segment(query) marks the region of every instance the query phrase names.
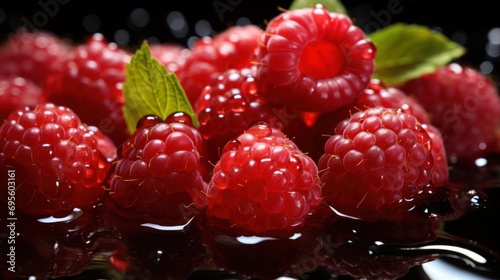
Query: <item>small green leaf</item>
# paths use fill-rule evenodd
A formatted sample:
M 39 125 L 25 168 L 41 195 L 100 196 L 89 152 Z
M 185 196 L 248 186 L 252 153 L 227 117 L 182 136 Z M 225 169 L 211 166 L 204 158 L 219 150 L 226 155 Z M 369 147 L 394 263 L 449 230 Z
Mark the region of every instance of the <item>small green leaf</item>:
M 165 66 L 160 63 L 155 59 L 151 55 L 148 44 L 144 42 L 141 47 L 132 57 L 131 61 L 126 67 L 126 79 L 123 89 L 125 101 L 123 108 L 124 117 L 131 134 L 135 131 L 138 120 L 142 117 L 149 114 L 153 114 L 165 119 L 172 113 L 181 111 L 191 116 L 194 125 L 197 127 L 198 123 L 197 117 L 177 77 L 174 73 L 169 73 Z
M 434 71 L 438 67 L 443 66 L 460 57 L 466 52 L 465 48 L 449 39 L 441 33 L 424 26 L 413 24 L 397 23 L 388 26 L 373 33 L 369 37 L 372 42 L 377 46 L 377 54 L 375 58 L 375 69 L 374 78 L 378 78 L 387 85 L 397 85 L 409 80 Z
M 320 4 L 324 6 L 328 11 L 343 14 L 347 14 L 347 12 L 344 6 L 341 2 L 340 0 L 294 0 L 291 5 L 290 4 L 289 10 L 294 10 L 304 8 L 313 8 L 316 4 Z

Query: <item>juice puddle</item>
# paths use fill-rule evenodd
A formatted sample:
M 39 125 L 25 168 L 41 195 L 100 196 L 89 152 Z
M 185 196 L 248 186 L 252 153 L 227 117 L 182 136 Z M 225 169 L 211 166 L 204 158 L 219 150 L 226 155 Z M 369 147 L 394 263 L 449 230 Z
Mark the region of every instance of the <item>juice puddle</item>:
M 469 177 L 459 178 L 461 169 L 455 165 L 451 180 L 463 183 L 444 190 L 425 206 L 433 218 L 410 216 L 402 222 L 371 222 L 342 217 L 325 205 L 300 228 L 279 236 L 251 235 L 245 236 L 207 222 L 201 214 L 183 224 L 168 226 L 142 222 L 137 220 L 118 216 L 105 203 L 88 212 L 77 210 L 66 217 L 36 219 L 26 216 L 18 215 L 15 225 L 15 237 L 11 237 L 11 229 L 3 226 L 0 232 L 0 266 L 4 279 L 156 279 L 275 279 L 281 276 L 299 279 L 442 279 L 443 273 L 449 276 L 455 273 L 466 279 L 500 279 L 499 242 L 500 230 L 492 226 L 500 213 L 500 190 L 498 182 L 498 160 L 491 158 L 488 165 L 475 169 L 468 168 Z M 17 273 L 9 272 L 12 263 Z M 13 264 L 11 253 L 11 245 L 14 250 Z M 16 244 L 9 244 L 13 238 Z M 7 223 L 6 217 L 1 218 Z

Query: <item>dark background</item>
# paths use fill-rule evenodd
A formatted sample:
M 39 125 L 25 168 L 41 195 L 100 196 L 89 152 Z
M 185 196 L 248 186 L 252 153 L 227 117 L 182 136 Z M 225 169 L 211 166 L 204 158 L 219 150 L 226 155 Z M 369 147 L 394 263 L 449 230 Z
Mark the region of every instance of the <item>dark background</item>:
M 0 40 L 5 41 L 12 32 L 21 26 L 47 30 L 76 43 L 82 42 L 93 32 L 101 32 L 111 41 L 115 41 L 124 47 L 135 48 L 146 38 L 151 42 L 161 42 L 176 43 L 188 46 L 199 36 L 195 29 L 196 23 L 202 20 L 210 23 L 211 35 L 219 32 L 232 25 L 236 24 L 242 20 L 264 27 L 266 22 L 279 13 L 278 7 L 287 9 L 292 1 L 277 0 L 265 1 L 239 0 L 217 0 L 195 1 L 191 0 L 173 1 L 137 1 L 55 0 L 9 1 L 0 2 Z M 483 67 L 485 74 L 493 74 L 492 78 L 497 82 L 500 65 L 500 42 L 493 46 L 488 40 L 488 32 L 493 28 L 500 27 L 500 12 L 486 0 L 467 1 L 465 6 L 454 1 L 398 0 L 371 1 L 365 0 L 344 0 L 342 2 L 357 25 L 368 33 L 392 23 L 399 22 L 422 24 L 441 31 L 447 36 L 466 47 L 467 53 L 459 60 L 476 68 Z M 167 15 L 173 11 L 177 11 L 184 15 L 186 22 L 184 33 L 176 37 L 167 24 Z M 494 56 L 488 55 L 485 49 L 488 44 Z M 85 19 L 92 24 L 85 29 Z M 118 30 L 118 34 L 126 34 L 125 37 L 116 36 Z M 132 20 L 135 9 L 136 21 Z M 148 17 L 141 16 L 146 11 Z M 99 18 L 96 23 L 92 18 Z

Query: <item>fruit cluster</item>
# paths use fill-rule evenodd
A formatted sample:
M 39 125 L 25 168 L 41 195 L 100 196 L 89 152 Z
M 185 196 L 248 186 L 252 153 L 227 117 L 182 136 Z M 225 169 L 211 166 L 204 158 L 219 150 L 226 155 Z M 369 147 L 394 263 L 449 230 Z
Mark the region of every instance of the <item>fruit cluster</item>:
M 62 217 L 77 209 L 89 209 L 98 204 L 107 204 L 119 215 L 161 225 L 182 225 L 201 213 L 211 226 L 247 234 L 288 234 L 302 226 L 321 204 L 327 205 L 334 213 L 366 220 L 403 220 L 409 215 L 432 216 L 424 206 L 439 189 L 449 185 L 448 165 L 452 162 L 471 162 L 497 149 L 497 132 L 500 119 L 500 99 L 497 88 L 478 70 L 450 61 L 434 66 L 432 71 L 395 83 L 377 70 L 377 58 L 385 45 L 356 27 L 348 16 L 318 5 L 283 12 L 270 20 L 264 29 L 252 25 L 231 27 L 215 36 L 201 39 L 190 49 L 170 44 L 144 45 L 133 54 L 130 49 L 121 49 L 98 34 L 91 36 L 85 44 L 73 45 L 47 32 L 18 31 L 0 49 L 0 117 L 4 120 L 0 128 L 0 179 L 6 183 L 7 170 L 16 170 L 16 205 L 19 210 L 36 217 Z M 0 198 L 7 203 L 7 192 L 1 192 Z

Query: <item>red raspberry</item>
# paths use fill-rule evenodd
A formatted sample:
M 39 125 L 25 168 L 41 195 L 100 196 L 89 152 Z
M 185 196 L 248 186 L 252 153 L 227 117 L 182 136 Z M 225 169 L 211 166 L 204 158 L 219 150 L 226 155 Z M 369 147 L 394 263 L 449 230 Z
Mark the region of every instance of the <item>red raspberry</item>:
M 441 170 L 446 167 L 446 163 L 435 159 L 433 153 L 433 142 L 427 131 L 413 115 L 398 110 L 381 107 L 376 107 L 353 114 L 351 118 L 339 123 L 335 129 L 335 134 L 329 138 L 325 145 L 325 154 L 319 159 L 318 168 L 325 171 L 321 174 L 325 202 L 340 212 L 352 216 L 369 219 L 386 219 L 395 220 L 404 218 L 406 213 L 423 202 L 442 179 L 433 177 L 433 170 Z
M 2 61 L 2 67 L 0 67 L 0 76 L 22 76 L 32 81 L 40 87 L 44 86 L 46 77 L 50 72 L 59 68 L 61 64 L 68 58 L 70 47 L 67 43 L 52 33 L 45 31 L 30 32 L 20 29 L 11 36 L 0 48 L 0 61 Z
M 187 59 L 191 54 L 191 50 L 180 45 L 172 44 L 152 44 L 148 47 L 150 48 L 151 56 L 156 59 L 167 68 L 169 72 L 178 74 L 183 67 Z
M 31 215 L 59 216 L 68 214 L 75 208 L 86 209 L 102 201 L 105 193 L 103 188 L 113 158 L 108 158 L 101 152 L 100 147 L 114 145 L 95 128 L 91 128 L 82 123 L 76 114 L 67 107 L 57 106 L 49 103 L 40 105 L 32 109 L 28 107 L 14 111 L 0 128 L 0 167 L 2 179 L 7 183 L 7 170 L 14 170 L 15 174 L 16 194 L 16 207 Z M 7 201 L 7 190 L 0 195 L 2 200 Z
M 399 87 L 403 90 L 416 98 L 430 114 L 431 123 L 441 131 L 447 153 L 451 161 L 464 160 L 472 160 L 483 156 L 494 148 L 495 130 L 500 124 L 500 99 L 498 90 L 484 74 L 475 69 L 453 63 L 438 69 L 434 72 L 409 81 Z
M 206 184 L 202 177 L 202 162 L 200 158 L 200 153 L 203 149 L 203 140 L 198 131 L 191 125 L 175 121 L 167 123 L 154 116 L 146 116 L 139 121 L 137 130 L 120 148 L 118 154 L 118 161 L 111 176 L 110 189 L 110 197 L 122 214 L 164 224 L 183 224 L 205 204 Z
M 279 106 L 263 98 L 254 75 L 254 71 L 250 68 L 244 68 L 240 70 L 231 69 L 223 73 L 209 83 L 203 90 L 195 105 L 195 109 L 200 123 L 199 130 L 203 137 L 208 148 L 210 160 L 215 163 L 220 159 L 220 152 L 224 146 L 229 140 L 233 139 L 242 133 L 248 128 L 259 121 L 263 121 L 270 124 L 274 127 L 279 128 L 283 125 L 279 118 Z
M 8 77 L 0 78 L 0 121 L 3 121 L 10 113 L 19 108 L 27 106 L 33 107 L 40 103 L 44 103 L 44 98 L 42 98 L 42 89 L 30 80 L 19 76 Z
M 334 110 L 354 100 L 368 84 L 374 69 L 375 46 L 365 38 L 363 31 L 354 25 L 348 16 L 327 11 L 321 4 L 314 7 L 287 11 L 272 19 L 267 26 L 265 32 L 261 37 L 257 58 L 258 71 L 257 76 L 261 81 L 267 92 L 272 93 L 273 97 L 286 101 L 287 105 L 294 106 L 301 110 L 321 112 Z
M 203 37 L 194 44 L 191 54 L 186 60 L 185 65 L 178 75 L 180 82 L 184 89 L 190 101 L 194 104 L 200 95 L 204 87 L 212 78 L 229 69 L 239 69 L 251 66 L 251 62 L 254 57 L 258 42 L 258 39 L 262 32 L 258 26 L 252 25 L 234 26 L 227 29 L 213 37 Z
M 396 108 L 408 113 L 412 114 L 422 123 L 429 123 L 427 113 L 423 107 L 414 99 L 395 87 L 386 86 L 377 79 L 372 79 L 368 85 L 357 98 L 348 104 L 336 110 L 330 112 L 316 113 L 305 113 L 301 114 L 300 118 L 295 119 L 288 125 L 284 129 L 285 134 L 294 139 L 295 143 L 312 158 L 317 161 L 324 152 L 324 146 L 329 136 L 332 135 L 336 125 L 340 122 L 348 118 L 354 113 L 378 106 L 382 106 L 388 108 Z
M 95 34 L 87 40 L 86 44 L 81 45 L 72 50 L 71 56 L 68 61 L 49 76 L 44 93 L 49 102 L 68 107 L 75 111 L 85 123 L 96 126 L 107 135 L 118 145 L 127 139 L 129 135 L 122 113 L 122 109 L 124 101 L 122 86 L 125 80 L 125 66 L 131 57 L 129 53 L 121 49 L 115 43 L 108 43 L 101 34 Z
M 347 118 L 357 111 L 360 111 L 378 106 L 400 109 L 404 112 L 414 115 L 420 123 L 429 123 L 428 112 L 419 102 L 396 87 L 388 86 L 384 85 L 379 79 L 371 79 L 367 87 L 363 91 L 363 93 L 352 102 L 343 108 L 339 112 L 344 112 L 343 119 Z
M 253 126 L 225 146 L 221 158 L 214 167 L 214 174 L 210 183 L 207 197 L 208 205 L 206 212 L 209 218 L 217 224 L 234 228 L 244 232 L 253 233 L 287 231 L 302 223 L 309 214 L 315 210 L 321 200 L 321 191 L 316 164 L 309 157 L 302 153 L 292 141 L 286 138 L 282 132 L 264 124 L 258 124 Z

